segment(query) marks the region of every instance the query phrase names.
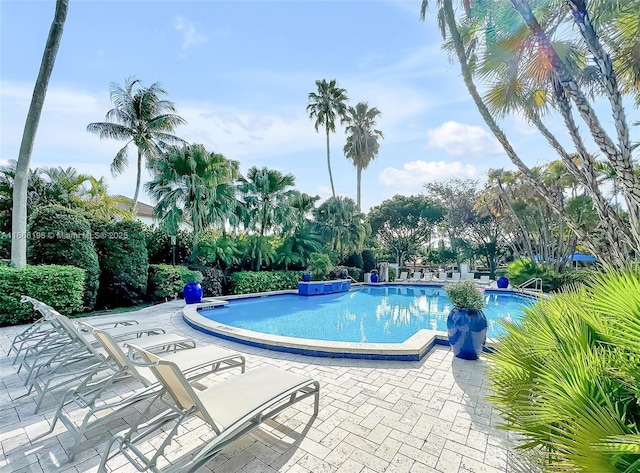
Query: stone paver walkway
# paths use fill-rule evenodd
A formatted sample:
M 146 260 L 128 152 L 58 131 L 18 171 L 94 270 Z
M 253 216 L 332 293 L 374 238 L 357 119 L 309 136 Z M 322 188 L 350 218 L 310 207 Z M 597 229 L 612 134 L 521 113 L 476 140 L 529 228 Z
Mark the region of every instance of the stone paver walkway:
M 300 473 L 369 473 L 376 472 L 413 473 L 491 473 L 515 471 L 515 457 L 509 450 L 511 444 L 506 433 L 495 428 L 500 421 L 486 399 L 485 360 L 465 361 L 454 358 L 448 348 L 438 346 L 420 362 L 395 362 L 314 358 L 267 351 L 217 339 L 190 328 L 178 314 L 184 302 L 176 301 L 122 315 L 136 317 L 142 322 L 160 324 L 170 331 L 186 334 L 197 340 L 199 345 L 215 344 L 246 355 L 248 369 L 267 364 L 315 378 L 321 382 L 320 414 L 312 419 L 312 399 L 305 400 L 291 407 L 224 450 L 200 470 L 221 473 L 268 473 L 277 472 Z M 25 327 L 0 328 L 0 347 L 2 351 L 0 407 L 0 469 L 3 473 L 18 472 L 95 472 L 106 442 L 113 433 L 123 430 L 127 426 L 125 418 L 90 430 L 82 444 L 84 450 L 69 463 L 64 450 L 71 438 L 63 425 L 57 425 L 53 433 L 46 435 L 56 407 L 54 396 L 49 396 L 42 411 L 34 415 L 35 395 L 20 397 L 26 392 L 22 380 L 5 355 L 13 336 Z M 168 452 L 169 460 L 192 448 L 195 442 L 202 442 L 211 436 L 210 429 L 196 419 L 179 436 Z M 137 471 L 121 456 L 117 456 L 108 463 L 111 470 L 123 473 Z M 213 376 L 234 376 L 230 372 Z

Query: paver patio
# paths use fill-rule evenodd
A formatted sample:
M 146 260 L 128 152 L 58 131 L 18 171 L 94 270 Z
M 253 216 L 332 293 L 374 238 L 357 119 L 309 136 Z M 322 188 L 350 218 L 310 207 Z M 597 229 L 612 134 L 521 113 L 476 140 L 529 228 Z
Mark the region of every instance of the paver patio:
M 219 473 L 265 473 L 278 472 L 301 473 L 342 473 L 401 472 L 482 473 L 528 471 L 510 450 L 509 436 L 496 428 L 500 420 L 486 399 L 485 360 L 467 361 L 456 359 L 447 347 L 437 347 L 419 362 L 396 362 L 315 358 L 263 350 L 215 338 L 192 329 L 180 317 L 183 301 L 174 301 L 123 315 L 165 326 L 166 330 L 186 334 L 197 340 L 199 346 L 214 344 L 246 355 L 248 369 L 267 364 L 315 378 L 321 382 L 320 414 L 312 419 L 312 400 L 305 400 L 291 407 L 224 450 L 201 470 Z M 127 425 L 124 418 L 90 430 L 82 446 L 86 448 L 70 463 L 64 453 L 71 437 L 59 422 L 52 434 L 42 436 L 49 428 L 56 406 L 54 396 L 48 396 L 43 411 L 34 415 L 35 395 L 20 397 L 26 392 L 22 378 L 4 355 L 20 327 L 0 328 L 0 347 L 2 351 L 0 409 L 0 438 L 2 449 L 0 468 L 1 472 L 95 472 L 107 441 L 113 433 L 123 430 Z M 167 452 L 170 460 L 211 436 L 208 427 L 194 419 Z M 111 470 L 123 473 L 136 471 L 120 454 L 108 463 Z M 227 373 L 212 376 L 225 377 L 234 375 Z

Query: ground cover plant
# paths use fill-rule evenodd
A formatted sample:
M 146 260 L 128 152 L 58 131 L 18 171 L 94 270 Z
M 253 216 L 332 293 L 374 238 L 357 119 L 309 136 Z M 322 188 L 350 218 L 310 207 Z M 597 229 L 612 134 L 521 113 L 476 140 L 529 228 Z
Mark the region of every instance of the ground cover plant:
M 542 453 L 544 471 L 613 472 L 630 473 L 640 471 L 640 267 L 594 275 L 584 284 L 541 301 L 525 311 L 525 317 L 518 323 L 505 323 L 506 335 L 501 338 L 498 350 L 492 355 L 489 374 L 492 393 L 491 398 L 504 420 L 503 428 L 522 434 L 521 448 Z

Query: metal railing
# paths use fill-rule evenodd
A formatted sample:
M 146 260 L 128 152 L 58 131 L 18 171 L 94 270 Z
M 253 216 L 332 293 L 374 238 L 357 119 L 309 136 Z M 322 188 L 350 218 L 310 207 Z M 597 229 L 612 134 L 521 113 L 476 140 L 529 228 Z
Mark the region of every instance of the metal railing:
M 530 278 L 530 279 L 519 285 L 515 286 L 515 291 L 518 293 L 524 293 L 528 291 L 535 292 L 541 294 L 543 293 L 542 286 L 542 279 L 538 277 Z

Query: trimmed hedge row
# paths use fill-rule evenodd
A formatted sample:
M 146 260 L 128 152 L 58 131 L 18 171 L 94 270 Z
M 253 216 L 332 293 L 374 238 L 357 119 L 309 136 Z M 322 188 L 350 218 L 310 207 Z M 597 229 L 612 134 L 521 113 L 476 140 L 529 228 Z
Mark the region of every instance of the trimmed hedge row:
M 231 290 L 231 294 L 243 294 L 292 289 L 297 289 L 297 284 L 301 279 L 302 271 L 284 271 L 256 272 L 244 271 L 233 273 L 230 278 Z
M 203 278 L 202 273 L 191 270 L 184 266 L 175 266 L 164 264 L 149 265 L 148 290 L 148 296 L 155 301 L 174 299 L 183 289 L 185 284 L 192 282 L 201 282 Z
M 62 313 L 66 315 L 82 311 L 83 303 L 85 270 L 69 266 L 47 265 L 49 266 L 29 266 L 19 269 L 4 266 L 0 266 L 0 326 L 15 325 L 33 322 L 38 318 L 29 304 L 24 304 L 20 302 L 21 295 L 28 295 L 50 305 Z

